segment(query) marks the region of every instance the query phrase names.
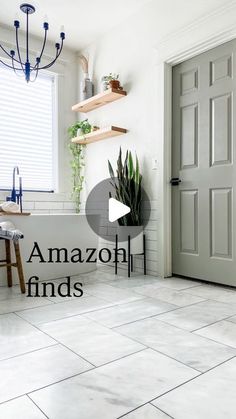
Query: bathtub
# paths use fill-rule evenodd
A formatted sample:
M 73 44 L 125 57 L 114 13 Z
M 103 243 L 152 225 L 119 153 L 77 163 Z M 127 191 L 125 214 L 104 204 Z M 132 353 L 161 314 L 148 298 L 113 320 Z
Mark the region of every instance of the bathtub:
M 5 221 L 11 221 L 24 235 L 24 239 L 20 240 L 21 255 L 22 259 L 25 278 L 25 282 L 32 276 L 38 276 L 40 280 L 54 279 L 89 272 L 96 269 L 96 263 L 86 263 L 86 257 L 83 263 L 79 262 L 71 263 L 71 253 L 72 249 L 80 248 L 82 254 L 86 255 L 86 248 L 98 248 L 98 237 L 89 226 L 85 215 L 75 214 L 46 214 L 40 215 L 34 214 L 29 216 L 19 216 L 9 215 L 0 217 L 0 222 Z M 64 258 L 65 254 L 63 250 L 60 256 L 61 262 L 56 262 L 57 258 L 57 254 L 53 252 L 53 262 L 48 263 L 49 258 L 48 251 L 49 248 L 65 248 L 68 253 L 68 262 Z M 6 285 L 6 268 L 0 268 L 0 285 Z M 4 241 L 0 241 L 0 260 L 5 256 L 4 249 Z M 12 268 L 14 283 L 18 283 L 18 279 L 16 273 L 16 269 Z M 38 257 L 39 253 L 34 244 L 36 241 L 43 257 Z M 31 258 L 31 263 L 27 263 L 32 253 L 33 249 L 36 256 Z M 96 223 L 99 223 L 99 215 L 94 215 Z

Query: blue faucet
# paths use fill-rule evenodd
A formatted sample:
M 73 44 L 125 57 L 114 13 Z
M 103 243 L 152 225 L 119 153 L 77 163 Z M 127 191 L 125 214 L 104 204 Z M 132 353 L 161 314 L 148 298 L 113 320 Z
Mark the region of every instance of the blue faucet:
M 19 167 L 17 166 L 16 165 L 13 169 L 13 185 L 11 193 L 11 196 L 8 196 L 5 200 L 15 202 L 20 205 L 20 210 L 22 213 L 22 195 L 23 197 L 22 188 L 22 177 L 19 177 L 19 191 L 17 192 L 15 185 L 15 180 L 16 174 L 19 175 Z
M 17 200 L 17 195 L 15 187 L 15 180 L 16 172 L 18 176 L 19 174 L 19 167 L 17 166 L 16 165 L 13 169 L 13 186 L 11 194 L 11 200 L 12 202 L 16 202 Z

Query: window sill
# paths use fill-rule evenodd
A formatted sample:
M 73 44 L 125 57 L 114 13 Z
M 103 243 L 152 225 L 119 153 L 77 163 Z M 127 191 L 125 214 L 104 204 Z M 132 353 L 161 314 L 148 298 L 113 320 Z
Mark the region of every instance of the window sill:
M 70 194 L 66 193 L 57 193 L 37 192 L 23 192 L 23 201 L 43 201 L 47 202 L 70 201 Z M 9 195 L 9 191 L 0 191 L 0 201 L 5 201 L 7 196 Z

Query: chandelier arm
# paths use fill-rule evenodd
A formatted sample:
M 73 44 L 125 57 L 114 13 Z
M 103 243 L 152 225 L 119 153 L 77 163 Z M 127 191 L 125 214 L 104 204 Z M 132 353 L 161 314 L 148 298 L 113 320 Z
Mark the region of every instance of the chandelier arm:
M 16 28 L 16 44 L 18 56 L 20 65 L 21 65 L 22 71 L 24 71 L 24 69 L 21 58 L 19 46 L 18 35 L 18 28 Z
M 6 63 L 0 59 L 0 63 L 9 68 L 14 70 L 14 67 Z M 22 72 L 22 69 L 20 68 L 15 68 L 15 70 L 21 70 Z
M 38 70 L 50 68 L 56 61 L 58 58 L 61 52 L 61 49 L 58 54 L 57 52 L 57 54 L 53 61 L 50 63 L 44 66 L 38 68 L 40 69 Z
M 20 67 L 21 68 L 16 68 L 13 59 L 12 61 L 12 68 L 17 76 L 20 77 L 22 76 L 20 75 L 25 75 L 25 71 L 23 71 L 23 74 L 20 74 L 16 72 L 19 71 L 22 73 L 22 68 Z
M 43 54 L 45 47 L 47 39 L 47 30 L 45 29 L 44 39 L 42 49 L 40 54 L 38 58 L 39 58 L 40 61 Z M 31 70 L 34 70 L 39 69 L 39 63 L 35 62 L 37 63 L 35 65 L 31 67 Z
M 8 53 L 8 52 L 0 43 L 0 47 L 8 57 L 12 59 L 12 55 Z M 13 60 L 17 62 L 18 63 L 20 63 L 20 61 L 13 57 Z
M 42 48 L 39 58 L 41 59 L 42 56 L 44 51 L 47 39 L 47 31 L 45 28 L 45 32 L 44 39 Z
M 35 71 L 35 76 L 33 80 L 31 78 L 30 82 L 35 82 L 37 78 L 39 69 L 38 67 L 35 69 L 36 73 Z
M 3 61 L 0 59 L 0 63 L 9 68 L 13 69 L 13 67 L 11 65 L 7 64 Z
M 50 68 L 56 61 L 60 55 L 62 51 L 63 45 L 63 40 L 62 40 L 59 52 L 57 52 L 56 56 L 52 62 L 44 66 L 38 68 L 39 70 L 44 69 Z

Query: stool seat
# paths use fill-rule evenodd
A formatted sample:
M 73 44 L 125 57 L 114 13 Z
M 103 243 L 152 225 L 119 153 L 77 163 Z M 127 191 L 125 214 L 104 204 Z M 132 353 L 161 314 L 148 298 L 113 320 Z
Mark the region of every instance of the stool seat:
M 19 242 L 19 238 L 23 237 L 22 232 L 20 237 L 20 235 L 8 235 L 3 233 L 8 231 L 6 230 L 0 230 L 0 240 L 4 240 L 5 242 L 5 246 L 6 258 L 2 260 L 0 260 L 0 268 L 2 267 L 6 267 L 7 271 L 7 277 L 8 287 L 12 287 L 13 283 L 12 278 L 12 267 L 18 268 L 17 269 L 21 292 L 25 294 L 25 283 L 22 263 L 21 258 Z M 12 262 L 11 255 L 11 243 L 12 241 L 15 253 L 16 262 Z

